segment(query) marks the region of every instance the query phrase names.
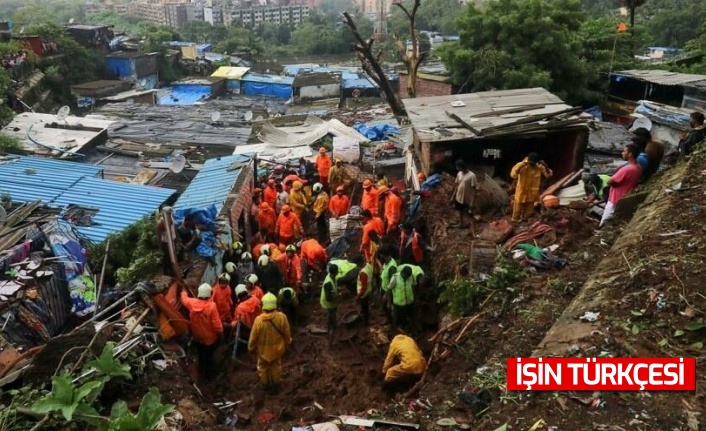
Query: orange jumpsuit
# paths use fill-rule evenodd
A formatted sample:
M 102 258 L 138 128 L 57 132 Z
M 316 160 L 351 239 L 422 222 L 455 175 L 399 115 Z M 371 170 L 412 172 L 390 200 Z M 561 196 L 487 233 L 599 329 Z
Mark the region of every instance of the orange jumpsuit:
M 400 222 L 401 218 L 401 214 L 403 203 L 402 199 L 398 196 L 391 192 L 387 194 L 384 206 L 385 213 L 384 216 L 387 223 L 387 232 L 391 232 L 392 230 L 396 229 Z
M 319 154 L 315 162 L 315 164 L 319 174 L 319 180 L 324 186 L 328 186 L 328 180 L 329 172 L 332 165 L 332 161 L 328 154 Z
M 318 261 L 319 262 L 324 264 L 327 262 L 328 258 L 326 251 L 319 243 L 316 239 L 310 239 L 302 242 L 300 252 L 301 258 L 306 262 L 309 267 L 314 267 Z
M 261 313 L 261 302 L 259 298 L 253 295 L 252 295 L 244 301 L 240 302 L 237 306 L 234 313 L 233 319 L 234 323 L 239 321 L 249 328 L 252 328 L 255 320 Z
M 381 237 L 384 233 L 384 224 L 382 220 L 378 217 L 374 217 L 365 224 L 363 228 L 361 246 L 360 250 L 364 253 L 367 262 L 371 262 L 375 251 L 371 249 L 370 233 L 374 231 Z
M 290 258 L 285 252 L 275 261 L 279 266 L 284 278 L 285 286 L 290 287 L 294 287 L 300 284 L 302 279 L 301 258 L 295 254 Z
M 258 216 L 258 223 L 261 230 L 265 230 L 267 235 L 268 234 L 274 233 L 277 219 L 277 215 L 273 207 L 265 202 L 260 204 L 260 210 Z
M 191 335 L 194 341 L 207 346 L 214 344 L 218 339 L 219 334 L 223 334 L 223 327 L 219 313 L 216 304 L 209 299 L 190 298 L 185 291 L 181 291 L 181 303 L 189 310 L 191 326 Z
M 230 323 L 232 315 L 233 300 L 232 299 L 232 292 L 229 284 L 222 284 L 218 283 L 213 286 L 213 291 L 211 299 L 216 305 L 221 321 L 225 323 Z
M 277 191 L 274 187 L 268 186 L 264 189 L 263 194 L 264 203 L 265 201 L 273 210 L 276 209 Z
M 361 209 L 365 210 L 369 210 L 373 216 L 377 216 L 378 212 L 379 198 L 377 190 L 373 187 L 368 190 L 364 189 L 361 202 Z
M 340 195 L 334 194 L 331 198 L 329 204 L 329 210 L 333 218 L 337 218 L 347 214 L 350 208 L 350 202 L 349 198 L 345 195 Z
M 275 229 L 275 233 L 279 235 L 280 243 L 287 245 L 292 243 L 304 234 L 304 230 L 301 222 L 297 215 L 290 211 L 289 213 L 283 213 L 278 216 Z

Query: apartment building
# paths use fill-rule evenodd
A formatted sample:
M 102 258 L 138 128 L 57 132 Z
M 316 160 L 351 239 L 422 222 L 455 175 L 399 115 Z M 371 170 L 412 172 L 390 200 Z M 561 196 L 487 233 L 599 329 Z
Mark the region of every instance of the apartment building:
M 224 22 L 226 26 L 239 21 L 244 27 L 250 27 L 264 22 L 268 22 L 278 24 L 298 24 L 306 20 L 309 16 L 310 7 L 306 5 L 293 5 L 285 6 L 268 5 L 264 6 L 257 6 L 249 8 L 232 9 L 224 11 L 226 16 Z
M 165 5 L 167 24 L 170 28 L 179 29 L 184 27 L 186 23 L 194 21 L 204 21 L 204 7 L 200 5 L 190 4 L 169 3 Z
M 214 26 L 220 26 L 224 25 L 224 9 L 219 6 L 207 6 L 203 8 L 204 16 L 204 20 Z

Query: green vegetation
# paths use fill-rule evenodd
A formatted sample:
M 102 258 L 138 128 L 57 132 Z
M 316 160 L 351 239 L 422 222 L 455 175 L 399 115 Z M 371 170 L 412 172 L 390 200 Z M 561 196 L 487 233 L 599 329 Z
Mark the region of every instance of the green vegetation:
M 455 317 L 466 316 L 478 310 L 489 296 L 499 292 L 515 293 L 514 284 L 524 279 L 526 276 L 518 262 L 505 255 L 499 255 L 493 273 L 483 280 L 466 277 L 458 277 L 453 280 L 441 282 L 440 286 L 443 290 L 439 297 L 439 303 L 447 303 L 450 314 Z
M 16 138 L 16 137 L 3 134 L 0 134 L 0 154 L 17 154 L 23 152 L 23 146 L 19 139 Z
M 112 234 L 103 242 L 89 252 L 89 264 L 94 271 L 98 272 L 102 267 L 107 242 L 110 241 L 109 255 L 106 267 L 105 284 L 112 285 L 118 282 L 124 286 L 130 286 L 153 275 L 158 272 L 161 266 L 161 256 L 158 250 L 158 241 L 156 229 L 156 220 L 151 217 L 147 217 L 129 226 L 121 232 Z

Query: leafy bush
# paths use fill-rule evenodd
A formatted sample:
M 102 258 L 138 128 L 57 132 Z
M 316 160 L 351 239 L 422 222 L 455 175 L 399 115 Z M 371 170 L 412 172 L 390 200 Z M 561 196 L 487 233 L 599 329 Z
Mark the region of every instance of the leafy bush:
M 469 315 L 476 310 L 491 293 L 504 290 L 514 291 L 512 286 L 526 277 L 520 265 L 516 261 L 502 254 L 498 259 L 493 272 L 487 279 L 476 279 L 465 277 L 443 282 L 439 285 L 443 290 L 439 297 L 439 302 L 448 304 L 450 315 L 457 317 Z
M 17 154 L 23 152 L 23 146 L 20 140 L 16 137 L 3 134 L 0 134 L 0 153 L 5 154 Z

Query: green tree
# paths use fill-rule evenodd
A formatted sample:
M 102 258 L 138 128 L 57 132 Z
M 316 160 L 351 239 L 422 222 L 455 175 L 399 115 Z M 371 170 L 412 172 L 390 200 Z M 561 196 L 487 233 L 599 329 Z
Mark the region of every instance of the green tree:
M 461 5 L 457 0 L 423 0 L 417 12 L 415 20 L 417 29 L 421 30 L 437 32 L 444 34 L 455 34 L 456 30 L 455 19 L 463 13 L 465 6 Z M 408 33 L 408 22 L 407 18 L 400 8 L 393 6 L 390 17 L 388 20 L 388 32 L 392 34 L 404 35 Z M 413 7 L 414 0 L 406 0 L 401 3 L 409 10 Z
M 491 0 L 482 9 L 471 4 L 457 22 L 461 42 L 446 44 L 439 48 L 439 55 L 452 73 L 455 82 L 472 91 L 542 86 L 570 103 L 581 103 L 597 96 L 588 88 L 593 71 L 584 55 L 579 31 L 586 18 L 578 0 Z
M 149 53 L 156 52 L 158 60 L 157 64 L 160 81 L 168 83 L 182 78 L 184 74 L 176 61 L 176 58 L 170 55 L 168 46 L 165 42 L 179 40 L 180 35 L 168 27 L 153 27 L 147 32 L 146 41 L 140 48 L 140 52 Z

